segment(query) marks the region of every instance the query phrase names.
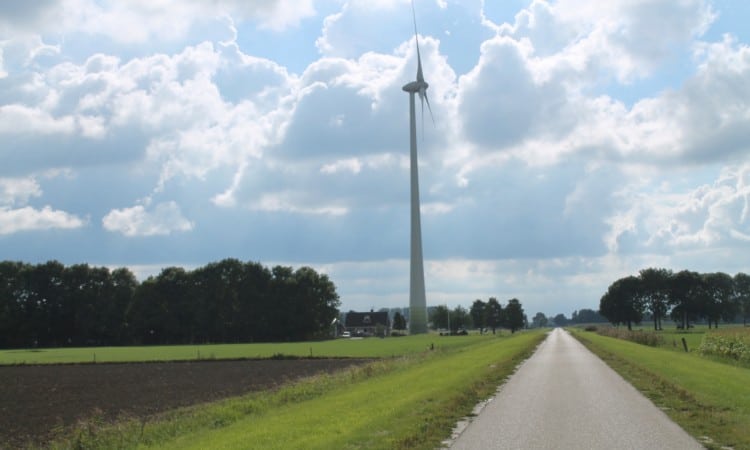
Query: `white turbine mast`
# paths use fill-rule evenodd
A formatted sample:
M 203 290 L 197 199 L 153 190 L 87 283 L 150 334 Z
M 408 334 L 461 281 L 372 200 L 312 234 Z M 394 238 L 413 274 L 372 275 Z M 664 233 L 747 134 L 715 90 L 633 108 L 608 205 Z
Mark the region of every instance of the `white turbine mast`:
M 426 91 L 429 85 L 424 79 L 419 48 L 415 8 L 412 0 L 412 8 L 417 55 L 417 70 L 416 81 L 410 82 L 403 86 L 403 90 L 409 93 L 410 117 L 410 175 L 411 197 L 410 270 L 410 311 L 409 330 L 410 334 L 427 333 L 427 315 L 422 246 L 418 170 L 418 166 L 415 109 L 415 94 L 419 94 L 422 110 L 422 127 L 424 131 L 424 105 L 426 101 L 431 117 L 433 117 Z

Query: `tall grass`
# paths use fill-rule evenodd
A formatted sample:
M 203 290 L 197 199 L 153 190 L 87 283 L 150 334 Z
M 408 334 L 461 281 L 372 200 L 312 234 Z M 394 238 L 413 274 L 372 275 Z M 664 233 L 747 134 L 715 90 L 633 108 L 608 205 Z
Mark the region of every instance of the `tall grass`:
M 750 329 L 734 327 L 709 332 L 704 335 L 702 342 L 698 350 L 703 355 L 715 356 L 732 359 L 744 363 L 750 363 Z
M 640 344 L 655 347 L 662 345 L 664 342 L 662 335 L 652 331 L 638 330 L 633 331 L 625 329 L 612 327 L 599 327 L 596 332 L 601 335 L 631 341 Z

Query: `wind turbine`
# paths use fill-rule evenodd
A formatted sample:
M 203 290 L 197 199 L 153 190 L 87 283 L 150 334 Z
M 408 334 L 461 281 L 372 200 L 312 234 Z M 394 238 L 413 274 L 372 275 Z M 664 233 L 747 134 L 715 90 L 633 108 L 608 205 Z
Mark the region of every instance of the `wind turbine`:
M 410 309 L 409 330 L 410 334 L 427 333 L 427 313 L 422 249 L 418 167 L 415 107 L 415 94 L 419 94 L 422 110 L 422 123 L 424 123 L 424 105 L 426 101 L 431 117 L 432 113 L 426 91 L 429 86 L 424 79 L 418 42 L 418 37 L 414 5 L 412 0 L 412 8 L 418 63 L 416 81 L 409 82 L 401 88 L 409 94 L 410 118 L 410 174 L 411 196 L 410 273 Z

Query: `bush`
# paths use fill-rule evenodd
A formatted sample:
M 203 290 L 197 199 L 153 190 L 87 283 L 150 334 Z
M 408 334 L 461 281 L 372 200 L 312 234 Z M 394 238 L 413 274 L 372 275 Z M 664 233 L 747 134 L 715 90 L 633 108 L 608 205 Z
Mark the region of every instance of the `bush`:
M 663 337 L 658 333 L 651 331 L 645 331 L 641 330 L 635 331 L 611 327 L 612 328 L 606 328 L 598 329 L 597 333 L 601 335 L 627 340 L 640 344 L 655 347 L 663 343 Z
M 708 333 L 704 336 L 698 351 L 704 355 L 710 355 L 724 357 L 748 363 L 750 363 L 750 333 L 730 329 Z
M 593 325 L 589 325 L 585 327 L 584 330 L 590 332 L 595 332 L 597 331 L 597 327 Z

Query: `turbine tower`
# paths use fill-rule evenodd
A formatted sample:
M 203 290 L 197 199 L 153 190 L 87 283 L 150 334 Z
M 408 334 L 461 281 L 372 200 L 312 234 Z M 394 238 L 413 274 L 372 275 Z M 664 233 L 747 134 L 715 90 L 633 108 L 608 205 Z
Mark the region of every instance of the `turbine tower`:
M 429 86 L 424 80 L 421 63 L 421 56 L 419 51 L 417 27 L 413 1 L 412 6 L 418 62 L 416 81 L 410 82 L 403 86 L 403 90 L 409 93 L 410 121 L 410 173 L 411 195 L 410 272 L 410 311 L 409 330 L 410 334 L 427 333 L 427 314 L 422 248 L 418 168 L 416 127 L 415 108 L 415 94 L 419 94 L 422 110 L 422 120 L 424 124 L 424 103 L 426 102 L 431 115 L 431 110 L 426 91 Z

